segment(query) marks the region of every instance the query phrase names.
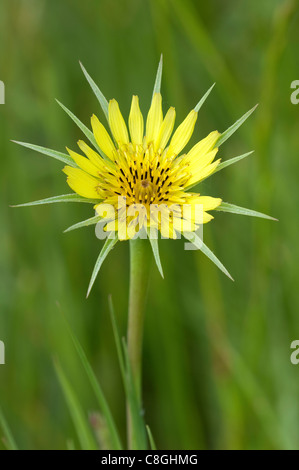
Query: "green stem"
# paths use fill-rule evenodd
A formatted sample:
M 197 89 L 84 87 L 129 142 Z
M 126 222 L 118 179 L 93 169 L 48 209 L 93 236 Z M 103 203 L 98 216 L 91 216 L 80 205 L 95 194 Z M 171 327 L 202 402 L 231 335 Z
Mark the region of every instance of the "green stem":
M 150 247 L 148 239 L 138 239 L 134 240 L 130 240 L 130 279 L 129 300 L 128 323 L 127 339 L 128 341 L 128 353 L 134 381 L 140 407 L 142 403 L 141 391 L 142 353 L 144 314 L 149 277 L 150 263 Z M 128 445 L 130 449 L 132 446 L 132 421 L 130 411 L 127 404 L 127 417 Z

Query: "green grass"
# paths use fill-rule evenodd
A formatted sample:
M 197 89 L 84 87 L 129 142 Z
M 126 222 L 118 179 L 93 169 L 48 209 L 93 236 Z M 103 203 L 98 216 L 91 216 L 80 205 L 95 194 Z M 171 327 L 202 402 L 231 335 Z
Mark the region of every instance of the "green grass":
M 6 424 L 0 433 L 21 449 L 60 449 L 94 443 L 88 431 L 78 439 L 74 424 L 99 411 L 99 404 L 86 378 L 61 314 L 62 309 L 85 352 L 109 402 L 121 441 L 125 442 L 125 405 L 123 388 L 109 315 L 108 295 L 112 295 L 121 337 L 125 335 L 129 268 L 129 243 L 119 242 L 104 263 L 89 298 L 85 298 L 94 263 L 103 244 L 95 236 L 93 226 L 62 234 L 67 227 L 94 216 L 90 204 L 52 204 L 45 206 L 14 208 L 8 206 L 68 193 L 62 163 L 10 142 L 15 140 L 39 145 L 65 154 L 65 146 L 75 150 L 77 140 L 86 137 L 54 100 L 58 99 L 88 127 L 93 112 L 102 120 L 106 118 L 80 67 L 79 59 L 108 99 L 115 97 L 127 117 L 132 93 L 139 95 L 143 113 L 149 108 L 157 66 L 161 52 L 164 60 L 162 86 L 164 106 L 175 105 L 178 123 L 216 81 L 216 85 L 200 111 L 193 141 L 216 129 L 221 133 L 258 102 L 260 107 L 218 151 L 223 160 L 255 150 L 252 156 L 224 169 L 201 184 L 200 192 L 279 218 L 278 222 L 219 212 L 204 232 L 205 241 L 235 279 L 233 284 L 200 251 L 184 251 L 183 241 L 164 241 L 159 245 L 164 281 L 154 263 L 146 315 L 144 357 L 144 415 L 158 449 L 267 449 L 272 448 L 295 449 L 299 447 L 298 369 L 290 361 L 290 342 L 299 337 L 298 206 L 298 107 L 290 104 L 291 82 L 299 78 L 297 33 L 299 17 L 297 0 L 248 1 L 212 2 L 154 0 L 115 2 L 104 0 L 95 3 L 11 0 L 0 4 L 1 79 L 6 84 L 6 104 L 0 106 L 1 192 L 0 221 L 0 338 L 6 345 L 6 365 L 0 365 L 0 404 Z M 53 356 L 58 358 L 69 400 L 81 404 L 76 417 L 70 414 L 53 365 Z

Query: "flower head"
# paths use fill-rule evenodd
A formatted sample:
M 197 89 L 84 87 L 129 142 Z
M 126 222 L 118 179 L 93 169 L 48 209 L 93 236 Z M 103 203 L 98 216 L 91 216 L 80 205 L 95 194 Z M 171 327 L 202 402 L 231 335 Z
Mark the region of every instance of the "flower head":
M 262 213 L 224 202 L 220 199 L 192 192 L 191 188 L 212 174 L 253 154 L 249 152 L 220 163 L 220 159 L 215 159 L 218 149 L 243 123 L 255 111 L 256 106 L 246 113 L 225 131 L 221 134 L 215 130 L 185 153 L 184 150 L 193 133 L 199 110 L 212 90 L 213 85 L 173 133 L 175 125 L 175 110 L 172 106 L 163 117 L 161 91 L 162 57 L 157 72 L 152 100 L 145 124 L 139 106 L 138 96 L 133 96 L 127 127 L 116 100 L 108 102 L 98 87 L 81 64 L 82 69 L 102 108 L 107 119 L 110 130 L 109 133 L 94 114 L 91 119 L 92 132 L 69 110 L 65 106 L 58 102 L 61 106 L 88 138 L 94 149 L 81 140 L 77 143 L 83 155 L 68 149 L 68 154 L 35 145 L 22 142 L 17 143 L 66 163 L 64 171 L 67 175 L 67 182 L 75 193 L 53 197 L 18 205 L 27 206 L 63 202 L 87 202 L 94 205 L 98 215 L 69 227 L 66 231 L 101 222 L 107 238 L 97 260 L 89 286 L 89 293 L 104 260 L 118 240 L 134 238 L 137 232 L 148 235 L 158 268 L 163 276 L 159 254 L 157 236 L 159 230 L 164 238 L 176 238 L 181 234 L 208 257 L 230 278 L 228 271 L 197 234 L 196 230 L 213 218 L 209 211 L 216 210 L 276 220 Z
M 85 157 L 68 149 L 69 154 L 79 168 L 68 166 L 64 168 L 69 186 L 78 194 L 86 198 L 101 199 L 103 202 L 94 206 L 100 215 L 104 215 L 108 204 L 112 209 L 106 215 L 107 220 L 106 231 L 117 230 L 119 239 L 133 238 L 139 230 L 153 227 L 161 231 L 162 236 L 176 238 L 177 233 L 188 227 L 189 231 L 195 231 L 201 223 L 209 222 L 213 217 L 207 211 L 214 209 L 220 205 L 221 199 L 186 191 L 189 187 L 201 181 L 214 172 L 220 161 L 214 161 L 218 149 L 215 145 L 220 135 L 217 131 L 211 132 L 207 137 L 200 141 L 186 153 L 182 153 L 193 133 L 198 113 L 193 109 L 173 133 L 175 122 L 175 110 L 172 106 L 163 117 L 162 98 L 160 93 L 154 93 L 145 125 L 137 96 L 133 96 L 128 122 L 129 132 L 117 102 L 114 98 L 109 103 L 108 113 L 111 136 L 95 115 L 90 119 L 95 139 L 106 159 L 82 141 L 77 142 Z M 202 206 L 201 218 L 196 219 L 196 206 Z M 189 206 L 187 211 L 184 206 Z

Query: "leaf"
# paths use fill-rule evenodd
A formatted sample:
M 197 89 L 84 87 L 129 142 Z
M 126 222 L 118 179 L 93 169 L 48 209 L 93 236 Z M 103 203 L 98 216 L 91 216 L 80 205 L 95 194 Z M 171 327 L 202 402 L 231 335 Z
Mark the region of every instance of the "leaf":
M 118 240 L 118 239 L 113 232 L 112 235 L 116 237 L 114 238 L 107 238 L 103 247 L 97 260 L 92 274 L 87 293 L 87 298 L 89 295 L 91 290 L 99 271 L 103 262 Z
M 229 203 L 223 202 L 222 202 L 220 206 L 213 210 L 233 213 L 236 214 L 248 216 L 257 217 L 271 220 L 278 221 L 278 219 L 272 217 L 262 213 L 252 210 L 238 206 Z
M 102 220 L 102 217 L 100 216 L 94 216 L 94 217 L 84 220 L 69 227 L 64 231 L 64 233 L 69 232 L 73 230 L 87 226 L 96 224 Z
M 164 278 L 163 269 L 161 263 L 159 252 L 158 239 L 158 235 L 157 230 L 155 230 L 155 234 L 152 238 L 149 231 L 148 236 L 152 249 L 156 264 L 161 275 L 164 280 Z
M 11 207 L 24 207 L 40 205 L 47 204 L 55 203 L 68 202 L 79 202 L 90 203 L 94 204 L 99 203 L 100 200 L 97 200 L 85 198 L 78 195 L 74 193 L 71 194 L 61 195 L 47 198 L 45 199 L 35 201 L 16 205 L 12 205 Z
M 147 448 L 145 427 L 140 407 L 129 361 L 126 343 L 124 341 L 122 346 L 116 320 L 111 296 L 109 296 L 109 308 L 112 325 L 121 373 L 126 396 L 126 399 L 129 406 L 132 419 L 132 446 L 134 450 L 136 449 L 141 450 Z
M 147 431 L 150 444 L 150 446 L 151 450 L 156 451 L 157 449 L 155 442 L 153 438 L 153 436 L 150 429 L 148 425 L 146 425 L 146 429 Z
M 208 97 L 214 87 L 216 83 L 214 83 L 205 94 L 198 103 L 195 107 L 194 109 L 197 113 L 198 112 Z
M 44 154 L 58 160 L 63 162 L 64 163 L 73 167 L 77 168 L 76 164 L 71 157 L 67 154 L 63 153 L 50 149 L 36 145 L 18 141 L 12 140 L 12 142 L 40 153 Z
M 163 55 L 161 54 L 159 63 L 156 76 L 153 92 L 153 97 L 155 93 L 160 93 L 161 87 L 162 72 L 163 64 Z
M 230 274 L 224 266 L 220 261 L 214 254 L 203 242 L 194 232 L 187 232 L 189 233 L 184 232 L 183 234 L 185 238 L 189 240 L 192 243 L 199 249 L 227 276 L 233 281 L 235 281 L 234 280 Z
M 255 152 L 253 151 L 251 151 L 249 152 L 236 157 L 230 159 L 222 162 L 218 165 L 213 174 L 225 168 L 226 167 L 231 165 L 245 158 Z
M 221 134 L 215 144 L 215 147 L 218 147 L 224 143 L 246 120 L 255 110 L 257 108 L 258 104 L 246 113 L 238 120 L 231 126 L 225 131 Z
M 86 70 L 81 62 L 79 62 L 82 70 L 93 91 L 97 98 L 105 115 L 108 122 L 109 122 L 108 111 L 108 102 L 107 100 L 98 87 Z
M 141 406 L 139 402 L 135 385 L 133 374 L 131 368 L 127 345 L 123 337 L 123 348 L 125 361 L 126 371 L 126 381 L 125 386 L 127 401 L 128 401 L 132 419 L 132 450 L 147 450 L 146 429 L 143 417 Z
M 86 418 L 80 404 L 74 391 L 66 377 L 57 359 L 54 363 L 56 372 L 68 406 L 69 411 L 71 415 L 73 422 L 82 450 L 95 450 L 98 448 Z
M 12 434 L 10 429 L 3 414 L 1 407 L 0 410 L 0 424 L 4 433 L 5 439 L 5 443 L 6 447 L 10 450 L 18 450 L 18 448 Z
M 107 427 L 109 431 L 110 435 L 110 440 L 114 450 L 121 450 L 122 446 L 118 432 L 111 412 L 101 387 L 95 375 L 84 351 L 79 341 L 75 335 L 66 319 L 65 320 L 69 333 L 77 351 L 79 357 L 87 375 L 96 397 L 101 411 L 106 421 Z

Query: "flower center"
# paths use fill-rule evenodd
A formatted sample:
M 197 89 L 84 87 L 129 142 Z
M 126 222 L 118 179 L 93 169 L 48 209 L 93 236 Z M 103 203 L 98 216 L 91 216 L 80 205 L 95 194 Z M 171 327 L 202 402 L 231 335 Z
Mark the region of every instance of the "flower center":
M 146 179 L 141 181 L 141 186 L 144 188 L 148 188 L 150 184 L 150 182 Z

